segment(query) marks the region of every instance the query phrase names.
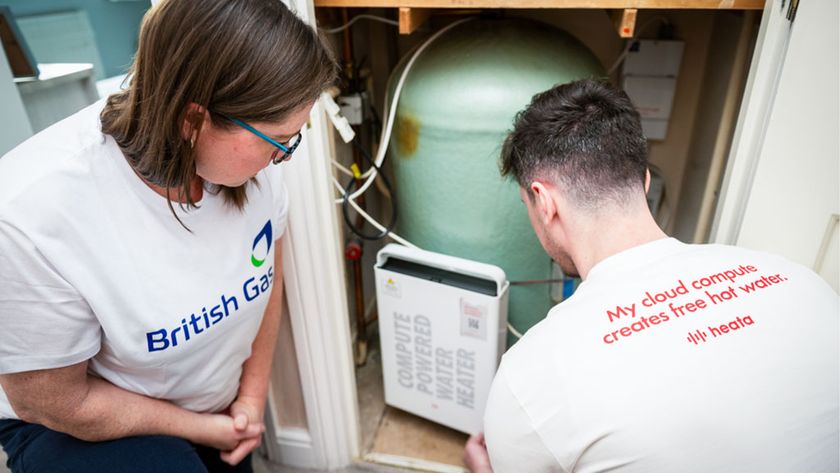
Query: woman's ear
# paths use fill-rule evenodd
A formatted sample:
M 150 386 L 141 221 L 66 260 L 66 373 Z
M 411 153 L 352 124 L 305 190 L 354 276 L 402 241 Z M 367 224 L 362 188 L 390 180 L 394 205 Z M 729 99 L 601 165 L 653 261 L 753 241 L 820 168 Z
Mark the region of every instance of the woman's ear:
M 185 108 L 182 124 L 182 138 L 190 142 L 191 146 L 194 146 L 195 141 L 207 116 L 207 109 L 193 102 L 190 102 Z

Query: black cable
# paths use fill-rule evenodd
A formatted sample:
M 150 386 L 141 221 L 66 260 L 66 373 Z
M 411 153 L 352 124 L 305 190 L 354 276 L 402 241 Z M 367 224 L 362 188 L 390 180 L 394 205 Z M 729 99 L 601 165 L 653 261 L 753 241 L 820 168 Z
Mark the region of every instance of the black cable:
M 552 284 L 564 282 L 564 279 L 544 279 L 540 280 L 529 280 L 513 281 L 509 281 L 509 284 L 513 286 L 522 285 Z
M 380 117 L 377 111 L 373 105 L 369 103 L 369 110 L 373 119 L 373 122 L 371 128 L 371 133 L 374 138 L 379 137 L 382 127 L 382 122 Z
M 362 155 L 372 168 L 376 170 L 377 174 L 382 180 L 387 190 L 391 197 L 391 216 L 389 224 L 385 226 L 385 230 L 373 235 L 364 233 L 352 223 L 349 212 L 350 205 L 349 198 L 353 190 L 353 186 L 358 180 L 353 176 L 345 187 L 342 202 L 342 215 L 345 223 L 353 233 L 363 239 L 373 241 L 383 239 L 392 231 L 396 224 L 397 220 L 397 207 L 395 194 L 388 178 L 375 163 L 368 152 L 354 140 L 353 143 L 359 150 Z

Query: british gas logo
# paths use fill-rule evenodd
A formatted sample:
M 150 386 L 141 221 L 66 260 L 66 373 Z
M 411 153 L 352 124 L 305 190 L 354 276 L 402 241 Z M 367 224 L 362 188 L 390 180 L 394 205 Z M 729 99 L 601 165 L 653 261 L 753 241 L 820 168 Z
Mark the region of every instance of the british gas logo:
M 260 232 L 256 236 L 253 242 L 252 247 L 251 262 L 254 267 L 261 267 L 270 252 L 271 245 L 273 240 L 272 235 L 272 230 L 271 221 L 268 220 Z M 264 245 L 259 244 L 264 240 L 265 241 Z M 264 252 L 262 249 L 264 247 Z
M 146 341 L 148 352 L 159 352 L 174 347 L 182 346 L 221 323 L 229 331 L 232 327 L 231 323 L 222 323 L 227 320 L 236 319 L 241 307 L 243 308 L 257 300 L 265 300 L 262 294 L 269 294 L 274 281 L 273 265 L 269 262 L 268 266 L 255 274 L 251 273 L 241 284 L 240 288 L 230 289 L 218 295 L 198 310 L 194 310 L 187 316 L 174 316 L 169 326 L 146 332 Z M 251 263 L 256 267 L 262 266 L 268 257 L 273 242 L 271 221 L 268 220 L 255 238 L 252 245 Z

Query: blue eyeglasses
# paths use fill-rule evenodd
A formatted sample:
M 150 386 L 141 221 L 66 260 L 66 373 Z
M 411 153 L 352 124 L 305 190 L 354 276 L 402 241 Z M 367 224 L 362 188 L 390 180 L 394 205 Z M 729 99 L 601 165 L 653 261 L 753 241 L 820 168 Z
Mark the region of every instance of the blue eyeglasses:
M 271 163 L 276 164 L 289 160 L 291 156 L 302 140 L 302 135 L 301 131 L 284 143 L 279 142 L 271 138 L 243 121 L 223 114 L 218 114 L 226 119 L 239 126 L 247 130 L 276 147 L 271 156 Z

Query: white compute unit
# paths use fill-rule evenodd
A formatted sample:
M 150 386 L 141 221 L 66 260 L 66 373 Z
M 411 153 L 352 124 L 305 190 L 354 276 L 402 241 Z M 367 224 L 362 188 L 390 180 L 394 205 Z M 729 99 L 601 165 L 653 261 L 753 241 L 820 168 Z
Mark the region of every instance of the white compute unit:
M 483 431 L 483 414 L 491 383 L 505 348 L 509 284 L 502 269 L 495 266 L 390 243 L 378 253 L 375 272 L 385 394 L 387 404 L 463 432 L 474 433 Z

